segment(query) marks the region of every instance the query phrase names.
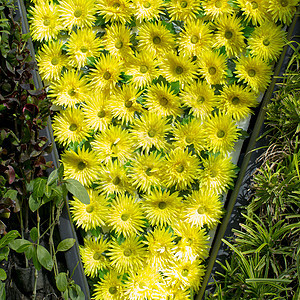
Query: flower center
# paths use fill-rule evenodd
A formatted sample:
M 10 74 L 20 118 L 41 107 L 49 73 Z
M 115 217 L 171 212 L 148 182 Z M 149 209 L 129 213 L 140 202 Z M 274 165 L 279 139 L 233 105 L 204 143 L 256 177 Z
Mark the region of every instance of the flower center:
M 216 68 L 215 67 L 211 67 L 208 69 L 208 73 L 211 75 L 215 75 L 216 73 Z
M 91 213 L 94 211 L 94 206 L 91 204 L 90 204 L 86 206 L 86 212 L 90 214 Z
M 264 39 L 263 41 L 263 45 L 266 46 L 268 46 L 270 43 L 269 39 Z
M 106 117 L 105 116 L 106 114 L 104 110 L 102 110 L 98 112 L 97 116 L 100 118 Z
M 140 72 L 144 74 L 145 73 L 148 71 L 148 67 L 146 65 L 142 65 L 141 67 L 140 65 Z
M 162 97 L 162 99 L 161 97 L 159 101 L 160 105 L 165 106 L 168 104 L 168 99 L 164 97 Z
M 153 39 L 153 43 L 156 44 L 156 45 L 161 43 L 161 38 L 159 36 L 155 36 Z
M 201 97 L 198 97 L 197 102 L 201 104 L 202 103 L 206 100 L 205 99 L 203 96 L 199 96 Z
M 176 171 L 179 173 L 182 173 L 184 171 L 184 167 L 181 163 L 178 167 L 177 165 Z
M 124 213 L 124 214 L 121 215 L 121 220 L 123 221 L 127 221 L 129 218 L 129 214 Z
M 80 50 L 82 53 L 86 53 L 88 50 L 88 48 L 84 46 L 80 48 Z
M 152 172 L 151 171 L 152 169 L 151 168 L 147 168 L 147 170 L 145 172 L 147 176 L 152 176 Z
M 183 277 L 187 277 L 189 273 L 189 270 L 187 269 L 183 269 L 181 273 Z
M 143 4 L 144 8 L 148 8 L 152 5 L 148 2 L 144 2 Z
M 228 30 L 226 31 L 225 32 L 225 38 L 227 39 L 231 39 L 233 35 L 232 31 Z
M 57 65 L 59 63 L 59 59 L 57 57 L 53 57 L 55 58 L 52 58 L 51 63 L 53 65 Z
M 192 245 L 193 241 L 191 238 L 188 238 L 187 240 L 187 244 L 190 245 Z
M 74 16 L 77 18 L 79 18 L 82 14 L 82 10 L 79 8 L 77 8 L 74 12 Z
M 196 44 L 199 40 L 199 38 L 195 35 L 194 34 L 191 38 L 191 40 L 190 40 L 192 44 Z
M 215 7 L 217 8 L 221 8 L 222 6 L 222 2 L 218 0 L 218 1 L 215 2 Z
M 126 100 L 125 103 L 125 107 L 128 108 L 132 107 L 133 103 L 131 100 Z
M 119 177 L 117 176 L 113 179 L 112 183 L 115 185 L 118 185 L 121 181 Z
M 214 178 L 218 175 L 216 170 L 210 170 L 210 175 L 213 179 Z
M 257 9 L 258 7 L 258 5 L 256 1 L 252 1 L 254 2 L 251 2 L 252 9 Z
M 77 166 L 79 170 L 81 170 L 85 169 L 86 165 L 83 161 L 80 161 Z
M 103 77 L 105 80 L 109 80 L 111 77 L 111 73 L 109 71 L 105 71 L 104 75 L 103 73 Z
M 124 255 L 124 256 L 128 257 L 132 255 L 132 250 L 130 249 L 125 249 L 123 253 Z
M 113 4 L 113 8 L 119 8 L 120 7 L 120 3 L 116 2 Z
M 284 0 L 283 0 L 280 2 L 282 7 L 284 7 L 288 6 L 288 1 Z
M 248 72 L 248 74 L 250 77 L 254 77 L 256 75 L 256 71 L 254 69 L 250 69 Z
M 161 209 L 165 209 L 167 205 L 166 202 L 162 201 L 158 203 L 158 207 Z
M 100 260 L 102 255 L 100 254 L 102 253 L 96 252 L 95 252 L 93 256 L 93 259 L 96 260 Z
M 203 207 L 201 205 L 199 208 L 198 206 L 197 212 L 199 215 L 203 214 L 205 211 Z
M 109 293 L 113 295 L 117 293 L 117 288 L 113 286 L 109 288 Z
M 183 73 L 183 68 L 181 66 L 177 66 L 175 70 L 176 74 L 180 75 L 181 74 Z
M 155 136 L 156 132 L 154 129 L 152 129 L 148 131 L 148 136 L 152 138 Z
M 223 138 L 225 136 L 225 132 L 222 130 L 218 130 L 217 135 L 218 138 Z
M 121 49 L 123 46 L 123 42 L 119 40 L 115 43 L 115 47 L 118 49 Z
M 49 26 L 51 22 L 50 21 L 49 19 L 45 19 L 43 22 L 44 27 L 45 26 Z
M 186 143 L 191 144 L 193 141 L 194 140 L 190 137 L 186 137 L 185 139 Z
M 231 101 L 233 105 L 237 105 L 240 101 L 241 100 L 237 97 L 233 97 Z
M 69 96 L 74 97 L 76 94 L 76 92 L 74 88 L 71 88 L 68 92 Z
M 181 1 L 181 3 L 180 4 L 182 8 L 186 8 L 188 4 L 187 1 Z
M 69 128 L 70 131 L 76 131 L 78 127 L 77 126 L 77 125 L 73 123 L 73 124 L 70 125 Z

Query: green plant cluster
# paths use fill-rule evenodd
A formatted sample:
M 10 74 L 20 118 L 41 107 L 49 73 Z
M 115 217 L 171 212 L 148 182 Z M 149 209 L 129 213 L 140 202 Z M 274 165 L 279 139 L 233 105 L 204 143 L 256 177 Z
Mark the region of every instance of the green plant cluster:
M 215 293 L 208 295 L 206 299 L 291 299 L 296 300 L 300 298 L 300 186 L 299 162 L 300 158 L 299 140 L 300 124 L 300 77 L 299 73 L 300 67 L 300 45 L 292 41 L 291 47 L 295 50 L 285 73 L 281 79 L 277 90 L 272 101 L 267 107 L 265 122 L 268 126 L 265 134 L 269 142 L 267 149 L 260 158 L 261 165 L 254 174 L 252 187 L 253 195 L 247 208 L 247 213 L 242 215 L 245 219 L 244 224 L 241 224 L 241 230 L 234 230 L 235 239 L 232 244 L 225 240 L 222 241 L 231 249 L 231 257 L 221 266 L 224 271 L 216 273 L 215 282 Z

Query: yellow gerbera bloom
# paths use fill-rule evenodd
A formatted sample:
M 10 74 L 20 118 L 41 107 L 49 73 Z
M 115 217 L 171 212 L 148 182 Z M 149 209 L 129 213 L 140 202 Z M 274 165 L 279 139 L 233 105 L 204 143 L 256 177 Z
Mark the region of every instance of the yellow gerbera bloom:
M 30 29 L 31 35 L 33 40 L 41 41 L 42 42 L 43 40 L 48 41 L 56 38 L 59 33 L 63 28 L 59 15 L 58 6 L 52 2 L 42 2 L 38 3 L 28 11 L 33 17 L 29 19 L 30 25 Z
M 69 61 L 71 65 L 80 69 L 81 67 L 85 66 L 88 57 L 98 57 L 100 53 L 100 47 L 101 43 L 99 38 L 96 37 L 96 33 L 90 28 L 83 28 L 76 31 L 72 31 L 69 39 L 66 45 L 68 49 Z
M 267 62 L 270 60 L 276 61 L 279 57 L 280 53 L 281 53 L 284 46 L 287 33 L 279 26 L 278 26 L 272 22 L 265 22 L 260 26 L 255 28 L 248 40 L 248 48 L 250 49 L 250 53 L 258 58 Z
M 180 84 L 185 84 L 193 82 L 196 77 L 198 67 L 192 60 L 191 58 L 181 54 L 178 56 L 174 53 L 167 53 L 161 61 L 159 66 L 161 75 L 162 75 L 170 82 L 174 82 L 179 81 Z
M 147 85 L 151 83 L 154 78 L 158 77 L 158 72 L 157 68 L 158 66 L 158 62 L 156 58 L 156 55 L 152 53 L 142 51 L 142 52 L 136 54 L 136 57 L 134 57 L 131 63 L 128 67 L 125 73 L 132 76 L 131 82 L 138 88 L 142 88 L 142 89 Z
M 120 87 L 119 86 L 113 89 L 112 94 L 109 99 L 108 104 L 108 108 L 110 109 L 112 116 L 119 120 L 120 120 L 124 123 L 130 122 L 131 124 L 134 120 L 136 112 L 140 112 L 142 110 L 142 106 L 135 100 L 139 97 L 141 93 L 131 84 L 125 84 Z
M 237 2 L 246 18 L 246 20 L 251 21 L 254 26 L 258 24 L 262 24 L 264 21 L 268 19 L 268 17 L 267 10 L 269 1 L 267 0 L 254 0 L 256 1 L 248 0 L 237 0 Z
M 216 32 L 214 36 L 215 40 L 213 47 L 220 48 L 224 46 L 227 54 L 229 57 L 236 56 L 242 52 L 246 46 L 244 42 L 244 38 L 242 30 L 244 29 L 241 24 L 241 20 L 234 15 L 224 15 L 217 18 L 215 24 L 216 28 Z
M 62 53 L 62 47 L 63 43 L 59 41 L 50 41 L 48 45 L 47 44 L 43 44 L 36 57 L 37 63 L 39 69 L 39 73 L 42 79 L 51 81 L 53 80 L 57 80 L 60 78 L 63 67 L 67 67 L 67 56 Z
M 64 26 L 71 32 L 74 25 L 79 28 L 86 27 L 92 27 L 96 19 L 95 15 L 97 10 L 95 4 L 94 0 L 61 0 L 60 2 L 59 9 L 60 17 Z
M 171 0 L 171 1 L 166 4 L 168 4 L 167 9 L 171 18 L 171 20 L 182 21 L 190 21 L 196 19 L 198 13 L 201 7 L 201 5 L 199 1 L 195 0 Z
M 108 250 L 108 244 L 107 240 L 104 240 L 103 237 L 97 239 L 92 237 L 91 239 L 84 239 L 84 246 L 79 246 L 81 258 L 84 266 L 84 273 L 89 276 L 94 277 L 98 276 L 98 272 L 108 267 L 109 266 L 109 262 L 107 258 L 102 253 Z
M 167 154 L 166 158 L 165 171 L 164 181 L 166 186 L 169 187 L 175 186 L 179 190 L 183 190 L 189 188 L 196 178 L 196 174 L 200 163 L 196 155 L 189 153 L 188 150 L 184 150 L 179 148 L 176 148 Z
M 110 270 L 108 274 L 104 275 L 104 278 L 94 285 L 94 291 L 92 297 L 92 299 L 97 300 L 125 300 L 124 297 L 123 293 L 124 287 L 122 281 L 122 276 L 117 272 L 113 270 Z
M 186 22 L 184 29 L 179 34 L 178 41 L 179 47 L 179 51 L 189 56 L 200 56 L 204 51 L 211 50 L 212 42 L 212 33 L 210 28 L 208 24 L 203 22 L 203 20 L 197 19 L 192 21 Z
M 98 155 L 99 159 L 103 162 L 107 162 L 116 157 L 121 164 L 125 162 L 132 157 L 134 149 L 133 146 L 133 142 L 130 134 L 125 130 L 123 130 L 121 126 L 110 126 L 109 128 L 101 132 L 95 136 L 95 139 L 91 143 L 93 149 Z
M 237 85 L 235 82 L 231 85 L 225 85 L 220 93 L 219 99 L 219 103 L 218 107 L 219 107 L 222 113 L 230 115 L 237 121 L 247 117 L 252 112 L 251 108 L 257 106 L 258 104 L 257 98 L 255 93 L 248 88 L 241 85 Z
M 140 118 L 141 119 L 136 119 L 132 126 L 131 131 L 136 148 L 140 148 L 140 147 L 148 153 L 152 147 L 154 147 L 159 150 L 164 150 L 168 148 L 168 144 L 165 138 L 168 133 L 171 129 L 171 126 L 166 118 L 159 115 L 153 113 L 149 113 L 145 112 Z
M 218 19 L 221 16 L 225 15 L 229 15 L 233 13 L 233 8 L 228 2 L 228 0 L 204 0 L 202 4 L 203 7 L 206 15 L 212 20 Z
M 208 188 L 203 188 L 199 190 L 193 190 L 191 194 L 186 197 L 185 209 L 183 213 L 183 218 L 188 222 L 192 224 L 192 226 L 202 227 L 206 224 L 210 230 L 212 228 L 219 222 L 222 215 L 222 209 L 223 205 L 219 198 L 218 194 L 214 192 Z
M 80 227 L 86 231 L 104 225 L 108 215 L 108 203 L 105 197 L 94 190 L 88 189 L 88 193 L 90 198 L 90 204 L 85 204 L 81 202 L 78 198 L 74 197 L 74 199 L 69 201 L 70 206 L 70 210 L 72 217 L 73 221 L 76 223 L 77 227 Z
M 190 119 L 188 123 L 180 124 L 182 123 L 177 123 L 176 127 L 173 129 L 174 141 L 174 146 L 182 149 L 186 149 L 188 147 L 193 148 L 198 155 L 201 151 L 205 149 L 206 145 L 206 138 L 204 134 L 203 126 L 203 122 L 199 119 L 197 118 L 193 118 L 195 119 Z
M 155 19 L 155 20 L 159 19 L 159 13 L 162 13 L 162 11 L 164 7 L 164 1 L 162 0 L 149 1 L 147 0 L 133 0 L 132 6 L 134 13 L 135 16 L 138 21 L 142 22 L 144 19 L 148 21 L 148 20 Z
M 237 81 L 243 81 L 251 87 L 254 92 L 261 92 L 265 91 L 269 84 L 271 80 L 272 71 L 271 66 L 256 57 L 247 57 L 243 56 L 239 58 L 236 64 L 236 72 L 235 70 L 236 76 L 240 79 Z
M 139 240 L 139 237 L 135 236 L 128 236 L 120 245 L 118 241 L 114 240 L 111 242 L 109 251 L 108 255 L 111 261 L 111 265 L 117 272 L 122 273 L 133 273 L 137 271 L 143 267 L 146 259 L 146 249 L 144 246 L 143 242 Z
M 132 14 L 132 10 L 130 6 L 130 4 L 128 0 L 98 0 L 97 2 L 98 14 L 103 15 L 106 22 L 119 22 L 123 24 L 130 20 Z
M 84 146 L 82 149 L 78 148 L 77 153 L 73 150 L 69 150 L 65 152 L 61 155 L 62 159 L 61 160 L 64 166 L 64 178 L 67 179 L 69 178 L 77 180 L 85 186 L 89 186 L 98 179 L 100 166 L 99 165 L 99 161 L 97 156 L 94 152 L 87 149 L 86 150 Z
M 223 192 L 228 188 L 233 185 L 233 180 L 236 176 L 234 169 L 235 169 L 235 165 L 231 162 L 231 158 L 225 157 L 219 155 L 217 156 L 210 156 L 206 159 L 202 159 L 203 169 L 199 170 L 198 174 L 200 183 L 201 186 L 206 188 L 211 191 L 219 194 Z
M 204 120 L 210 115 L 217 103 L 216 97 L 214 93 L 214 89 L 210 88 L 212 87 L 204 81 L 204 82 L 198 81 L 200 82 L 195 82 L 188 86 L 185 86 L 181 93 L 181 99 L 184 105 L 188 107 L 193 116 L 202 120 Z
M 226 73 L 227 68 L 226 63 L 226 56 L 217 51 L 216 52 L 208 51 L 204 51 L 199 60 L 199 68 L 200 68 L 199 72 L 204 78 L 210 86 L 211 85 L 221 84 L 225 83 Z
M 117 57 L 116 57 L 109 54 L 105 55 L 101 55 L 101 57 L 97 60 L 95 64 L 95 68 L 92 68 L 90 74 L 89 73 L 89 78 L 91 82 L 91 86 L 96 90 L 103 90 L 108 89 L 114 86 L 116 82 L 120 79 L 120 74 L 122 70 L 122 64 Z
M 235 143 L 238 138 L 238 131 L 237 127 L 235 123 L 230 115 L 222 114 L 216 114 L 209 119 L 205 122 L 204 127 L 205 136 L 207 140 L 207 148 L 211 151 L 215 153 L 219 152 L 222 154 L 226 154 L 232 151 Z
M 156 55 L 171 52 L 175 43 L 172 33 L 159 21 L 154 23 L 148 23 L 150 22 L 145 23 L 139 27 L 139 33 L 137 37 L 139 41 L 139 46 L 140 50 L 144 52 L 148 52 L 152 53 Z
M 171 86 L 166 85 L 163 83 L 154 85 L 148 87 L 147 94 L 145 98 L 145 102 L 144 106 L 151 112 L 161 116 L 168 116 L 173 115 L 175 118 L 177 115 L 181 115 L 182 111 L 179 106 L 180 106 L 180 100 L 178 96 L 171 90 Z
M 294 16 L 296 12 L 297 6 L 299 1 L 297 0 L 270 0 L 268 3 L 268 11 L 271 15 L 274 22 L 277 22 L 278 20 L 283 23 L 283 24 L 288 25 L 291 23 Z
M 142 231 L 145 226 L 143 213 L 141 209 L 140 203 L 135 201 L 134 197 L 124 194 L 119 194 L 112 200 L 108 222 L 113 228 L 116 232 L 118 236 L 122 235 L 126 238 L 137 234 Z
M 99 176 L 98 189 L 103 193 L 107 195 L 115 193 L 116 194 L 121 194 L 126 192 L 133 193 L 133 187 L 129 184 L 129 180 L 124 165 L 119 164 L 117 160 L 113 161 L 109 160 L 106 165 L 101 165 Z
M 85 77 L 80 77 L 80 73 L 76 72 L 73 68 L 63 74 L 61 78 L 57 81 L 50 84 L 49 96 L 55 98 L 51 101 L 56 105 L 65 106 L 67 107 L 70 106 L 74 107 L 75 105 L 84 101 L 88 93 L 87 81 Z
M 172 225 L 178 217 L 182 208 L 181 198 L 178 191 L 173 193 L 169 191 L 156 188 L 144 196 L 144 199 L 142 207 L 149 222 L 153 226 L 157 225 L 158 226 L 163 226 Z
M 149 193 L 152 187 L 157 186 L 161 184 L 161 170 L 163 166 L 164 161 L 160 155 L 153 151 L 147 154 L 138 153 L 131 161 L 129 168 L 129 175 L 131 182 L 135 187 L 140 189 L 142 192 Z
M 53 122 L 52 125 L 54 137 L 55 137 L 57 142 L 65 146 L 72 142 L 76 142 L 80 143 L 82 140 L 86 139 L 89 135 L 89 129 L 87 125 L 84 120 L 83 112 L 79 109 L 71 107 L 63 110 L 53 118 Z

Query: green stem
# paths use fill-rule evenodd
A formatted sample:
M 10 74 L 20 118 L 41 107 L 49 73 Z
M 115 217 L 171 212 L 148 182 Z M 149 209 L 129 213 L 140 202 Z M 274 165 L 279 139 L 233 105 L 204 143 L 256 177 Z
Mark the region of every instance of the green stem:
M 55 217 L 55 204 L 52 204 L 52 208 L 51 212 L 49 228 L 50 228 L 49 242 L 50 248 L 50 253 L 52 257 L 54 264 L 54 271 L 55 277 L 57 276 L 59 272 L 58 271 L 58 267 L 57 262 L 55 249 L 53 239 L 54 230 L 56 223 L 57 225 L 54 215 Z
M 24 224 L 22 211 L 24 210 L 20 209 L 20 220 L 21 234 L 21 238 L 24 239 Z M 28 268 L 29 264 L 28 265 L 28 260 L 25 254 L 25 267 Z
M 36 244 L 39 245 L 40 235 L 40 222 L 39 209 L 37 209 L 37 240 Z M 38 271 L 35 267 L 35 277 L 33 293 L 32 299 L 35 300 L 36 298 L 37 287 L 38 275 Z

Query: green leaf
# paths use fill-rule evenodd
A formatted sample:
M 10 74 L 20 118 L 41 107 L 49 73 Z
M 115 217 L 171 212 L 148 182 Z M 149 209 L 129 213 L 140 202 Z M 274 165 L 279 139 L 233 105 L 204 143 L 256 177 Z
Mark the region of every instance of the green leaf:
M 41 199 L 39 198 L 35 198 L 32 193 L 29 198 L 29 206 L 31 211 L 34 212 L 41 206 Z
M 60 251 L 66 251 L 73 247 L 73 246 L 75 243 L 75 239 L 71 238 L 66 238 L 68 239 L 65 239 L 58 244 L 57 248 L 57 252 Z
M 53 266 L 53 261 L 51 256 L 47 249 L 40 245 L 37 245 L 37 258 L 41 265 L 46 269 L 50 271 L 52 270 Z
M 33 244 L 25 250 L 25 254 L 27 259 L 29 260 L 33 257 L 35 250 L 36 252 L 35 248 L 35 245 Z
M 63 272 L 59 273 L 56 277 L 56 283 L 57 289 L 61 292 L 67 291 L 66 290 L 68 286 L 67 275 L 67 274 Z
M 0 282 L 0 299 L 6 299 L 5 284 L 4 282 Z
M 49 198 L 51 196 L 52 192 L 52 188 L 48 185 L 46 185 L 45 188 L 45 192 L 44 193 L 47 198 Z
M 10 242 L 9 245 L 10 248 L 18 253 L 22 253 L 22 252 L 26 251 L 27 248 L 33 244 L 29 241 L 25 239 L 17 239 L 15 240 Z
M 8 246 L 4 246 L 6 247 L 0 248 L 0 261 L 4 260 L 4 258 L 7 262 L 9 253 L 10 250 Z
M 47 186 L 52 185 L 58 178 L 58 174 L 59 170 L 57 169 L 54 170 L 49 174 L 47 182 Z
M 0 239 L 0 248 L 1 248 L 7 245 L 13 240 L 20 236 L 20 235 L 17 230 L 12 230 L 10 231 L 4 236 Z
M 69 192 L 71 193 L 83 203 L 85 204 L 89 204 L 90 202 L 89 196 L 88 193 L 85 188 L 79 181 L 72 179 L 67 179 L 65 182 L 66 187 Z
M 2 281 L 6 280 L 7 276 L 5 271 L 1 268 L 0 269 L 0 280 Z
M 34 243 L 35 242 L 36 242 L 38 238 L 38 231 L 36 227 L 33 227 L 30 232 L 30 236 Z
M 37 249 L 38 248 L 34 247 L 34 250 L 32 254 L 32 259 L 34 266 L 38 271 L 41 270 L 41 266 L 42 267 L 39 261 L 38 262 L 37 253 Z
M 34 180 L 33 192 L 33 196 L 36 198 L 42 197 L 44 194 L 46 183 L 46 179 L 42 178 L 39 177 Z
M 17 190 L 13 190 L 9 189 L 10 190 L 7 190 L 3 197 L 4 198 L 8 198 L 12 200 L 16 200 L 18 193 L 18 191 Z
M 64 169 L 64 165 L 62 164 L 61 163 L 58 169 L 58 179 L 61 181 L 63 179 Z

